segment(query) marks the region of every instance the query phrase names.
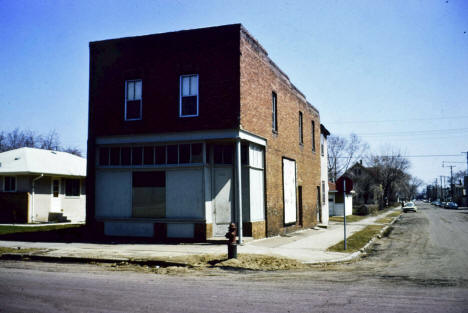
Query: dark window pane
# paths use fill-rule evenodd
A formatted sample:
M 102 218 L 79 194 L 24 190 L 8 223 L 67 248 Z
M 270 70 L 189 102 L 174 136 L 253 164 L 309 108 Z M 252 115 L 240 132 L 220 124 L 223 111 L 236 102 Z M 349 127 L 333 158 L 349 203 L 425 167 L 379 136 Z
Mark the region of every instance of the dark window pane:
M 66 179 L 65 184 L 66 185 L 65 190 L 65 195 L 68 196 L 79 196 L 80 188 L 80 180 L 78 179 Z
M 215 145 L 214 148 L 214 163 L 218 164 L 222 164 L 223 162 L 223 146 L 217 145 Z
M 141 106 L 141 101 L 139 100 L 135 101 L 127 101 L 126 108 L 126 119 L 139 119 L 141 118 L 141 114 L 140 110 Z
M 194 163 L 201 163 L 203 162 L 202 153 L 203 149 L 203 145 L 200 143 L 196 143 L 198 144 L 192 144 L 191 147 L 191 155 L 192 157 L 191 162 Z
M 165 164 L 166 162 L 166 146 L 157 146 L 155 147 L 156 159 L 156 164 Z
M 122 147 L 121 150 L 121 165 L 130 165 L 131 163 L 131 148 L 129 147 Z
M 154 148 L 151 146 L 146 146 L 148 147 L 144 147 L 144 164 L 146 165 L 150 165 L 154 164 Z
M 133 147 L 132 150 L 132 165 L 141 165 L 142 163 L 142 147 Z
M 110 149 L 110 165 L 120 165 L 120 147 L 114 147 Z
M 225 145 L 223 151 L 223 163 L 226 164 L 232 164 L 233 162 L 233 147 L 230 145 Z
M 196 115 L 197 113 L 197 96 L 184 96 L 186 97 L 182 97 L 182 110 L 181 114 L 182 116 L 191 115 Z
M 190 163 L 190 144 L 182 144 L 180 145 L 179 146 L 179 163 L 182 164 L 186 163 Z
M 133 187 L 165 187 L 165 172 L 163 171 L 154 171 L 150 172 L 133 172 Z
M 213 146 L 211 145 L 206 144 L 206 163 L 209 164 L 211 163 L 210 154 L 210 149 L 213 149 Z
M 249 146 L 247 145 L 242 145 L 241 148 L 241 163 L 245 165 L 249 164 L 248 163 L 248 158 Z
M 99 165 L 105 165 L 103 166 L 109 165 L 109 148 L 105 147 L 101 147 L 99 150 Z
M 178 162 L 178 146 L 176 145 L 168 145 L 167 148 L 167 163 L 170 164 L 177 164 Z

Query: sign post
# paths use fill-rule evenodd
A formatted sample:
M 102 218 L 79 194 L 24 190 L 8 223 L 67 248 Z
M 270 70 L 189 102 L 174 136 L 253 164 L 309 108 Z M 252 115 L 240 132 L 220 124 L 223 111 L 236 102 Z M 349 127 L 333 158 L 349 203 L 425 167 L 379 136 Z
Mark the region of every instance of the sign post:
M 343 180 L 343 196 L 344 220 L 344 250 L 347 250 L 347 244 L 346 227 L 346 180 Z
M 343 192 L 343 203 L 344 231 L 344 250 L 348 249 L 347 248 L 346 224 L 346 194 L 351 192 L 353 188 L 353 183 L 351 179 L 347 177 L 341 176 L 336 182 L 336 187 L 338 192 Z

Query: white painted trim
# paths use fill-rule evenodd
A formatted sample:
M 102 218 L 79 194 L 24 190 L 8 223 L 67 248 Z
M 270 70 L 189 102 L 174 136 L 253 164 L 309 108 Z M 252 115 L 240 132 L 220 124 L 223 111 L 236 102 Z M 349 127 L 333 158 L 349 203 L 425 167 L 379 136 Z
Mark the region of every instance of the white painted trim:
M 198 131 L 174 133 L 167 133 L 144 135 L 133 135 L 96 137 L 96 145 L 115 144 L 122 144 L 167 143 L 178 141 L 179 142 L 201 141 L 223 139 L 234 139 L 239 138 L 259 145 L 266 146 L 267 141 L 263 138 L 243 130 L 226 129 L 228 130 L 208 131 Z
M 125 121 L 131 121 L 142 120 L 142 108 L 143 90 L 143 83 L 141 83 L 141 89 L 140 108 L 140 118 L 131 119 L 127 119 L 127 86 L 128 82 L 134 82 L 139 81 L 143 82 L 143 80 L 141 79 L 131 79 L 129 80 L 125 80 L 125 108 L 124 117 Z
M 195 117 L 199 116 L 199 74 L 186 74 L 184 75 L 180 75 L 179 80 L 179 117 L 182 118 L 191 117 Z M 197 77 L 197 89 L 196 93 L 197 97 L 197 102 L 196 104 L 197 106 L 195 115 L 182 115 L 182 79 L 185 77 L 192 77 L 195 76 Z

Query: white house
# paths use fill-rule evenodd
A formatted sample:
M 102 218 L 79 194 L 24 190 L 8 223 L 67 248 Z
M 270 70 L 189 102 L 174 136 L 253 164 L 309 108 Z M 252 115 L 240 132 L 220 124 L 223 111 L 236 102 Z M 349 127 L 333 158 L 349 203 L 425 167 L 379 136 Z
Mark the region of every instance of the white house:
M 338 192 L 336 189 L 336 183 L 329 183 L 329 190 L 328 194 L 329 202 L 329 216 L 343 216 L 343 211 L 346 207 L 346 216 L 352 215 L 353 200 L 352 193 L 348 194 L 344 197 L 342 193 Z
M 321 205 L 320 214 L 317 220 L 323 225 L 328 225 L 329 213 L 329 201 L 328 193 L 329 195 L 328 174 L 328 166 L 327 143 L 327 137 L 331 134 L 322 123 L 320 126 L 320 149 L 321 179 Z
M 86 166 L 86 159 L 69 153 L 33 148 L 21 148 L 0 153 L 0 222 L 11 222 L 28 223 L 58 221 L 64 221 L 81 222 L 85 220 L 85 210 L 86 196 L 85 188 Z

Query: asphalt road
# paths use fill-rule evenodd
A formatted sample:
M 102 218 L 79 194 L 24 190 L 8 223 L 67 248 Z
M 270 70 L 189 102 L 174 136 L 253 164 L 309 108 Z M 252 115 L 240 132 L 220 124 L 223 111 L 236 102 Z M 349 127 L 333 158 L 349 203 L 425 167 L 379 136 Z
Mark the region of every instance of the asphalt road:
M 358 262 L 318 268 L 297 272 L 205 272 L 194 274 L 173 276 L 123 271 L 111 271 L 103 266 L 58 264 L 27 262 L 0 262 L 0 312 L 427 312 L 468 312 L 468 212 L 453 211 L 423 205 L 419 212 L 404 214 L 389 237 L 379 241 L 370 256 Z

